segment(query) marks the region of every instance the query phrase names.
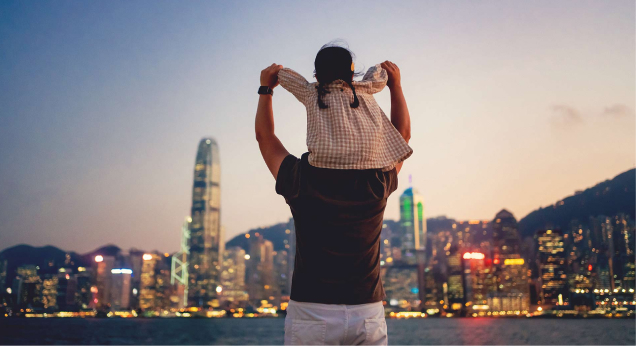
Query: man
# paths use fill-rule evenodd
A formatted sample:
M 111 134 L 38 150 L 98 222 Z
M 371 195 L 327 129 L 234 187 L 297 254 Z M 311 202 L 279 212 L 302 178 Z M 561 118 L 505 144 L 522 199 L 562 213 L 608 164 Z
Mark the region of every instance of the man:
M 388 341 L 382 301 L 385 297 L 380 275 L 380 236 L 387 199 L 397 188 L 397 175 L 404 162 L 398 163 L 391 171 L 373 170 L 343 170 L 319 168 L 308 165 L 308 152 L 299 159 L 289 153 L 275 135 L 271 92 L 278 84 L 278 72 L 284 67 L 274 64 L 261 71 L 261 86 L 255 124 L 256 136 L 263 159 L 276 181 L 276 192 L 284 197 L 294 216 L 297 243 L 291 294 L 285 322 L 285 344 L 365 344 L 386 345 Z M 387 60 L 381 64 L 388 74 L 387 84 L 391 95 L 391 122 L 406 141 L 410 139 L 410 117 L 402 90 L 399 68 Z

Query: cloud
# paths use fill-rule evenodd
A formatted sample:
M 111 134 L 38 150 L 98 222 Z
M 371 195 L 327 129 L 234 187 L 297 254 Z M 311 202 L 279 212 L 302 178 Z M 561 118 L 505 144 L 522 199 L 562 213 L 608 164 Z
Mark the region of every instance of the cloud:
M 551 122 L 554 127 L 566 129 L 572 128 L 579 125 L 583 123 L 583 119 L 580 114 L 578 110 L 569 106 L 565 105 L 553 105 L 551 108 L 553 114 L 551 118 Z
M 606 117 L 617 118 L 632 117 L 634 116 L 634 112 L 632 109 L 627 106 L 623 104 L 615 104 L 613 105 L 605 108 L 603 112 L 602 111 L 601 116 Z

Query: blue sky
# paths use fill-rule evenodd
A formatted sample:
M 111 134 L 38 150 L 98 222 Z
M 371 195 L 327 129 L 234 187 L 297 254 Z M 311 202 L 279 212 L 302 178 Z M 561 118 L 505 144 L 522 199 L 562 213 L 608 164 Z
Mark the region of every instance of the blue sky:
M 87 2 L 73 1 L 3 1 L 0 5 L 0 248 L 22 243 L 53 246 L 83 252 L 107 243 L 152 250 L 177 251 L 181 221 L 189 214 L 195 153 L 200 137 L 213 136 L 220 145 L 222 167 L 222 219 L 228 238 L 252 228 L 284 221 L 291 215 L 260 157 L 253 130 L 260 70 L 274 62 L 292 68 L 311 80 L 315 54 L 322 45 L 336 38 L 345 39 L 357 56 L 356 67 L 365 68 L 388 59 L 401 67 L 405 94 L 412 117 L 412 156 L 403 167 L 399 192 L 408 186 L 408 174 L 424 197 L 428 216 L 446 215 L 461 219 L 490 219 L 505 206 L 519 218 L 534 210 L 635 166 L 635 8 L 634 1 L 519 1 L 307 2 L 134 1 Z M 290 152 L 299 155 L 305 151 L 306 118 L 303 106 L 283 89 L 275 89 L 274 106 L 277 133 Z M 386 218 L 398 217 L 397 193 L 390 198 Z M 387 114 L 391 106 L 387 89 L 376 97 Z

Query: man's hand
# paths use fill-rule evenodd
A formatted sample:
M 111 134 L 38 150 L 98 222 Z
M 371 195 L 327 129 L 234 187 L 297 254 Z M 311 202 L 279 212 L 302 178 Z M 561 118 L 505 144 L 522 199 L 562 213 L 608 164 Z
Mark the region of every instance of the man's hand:
M 381 67 L 387 71 L 388 78 L 387 85 L 390 89 L 401 86 L 401 78 L 400 71 L 397 65 L 396 65 L 388 60 L 382 63 L 381 62 Z
M 278 72 L 284 67 L 281 65 L 273 64 L 261 71 L 260 82 L 262 86 L 267 86 L 272 89 L 279 85 L 278 76 Z

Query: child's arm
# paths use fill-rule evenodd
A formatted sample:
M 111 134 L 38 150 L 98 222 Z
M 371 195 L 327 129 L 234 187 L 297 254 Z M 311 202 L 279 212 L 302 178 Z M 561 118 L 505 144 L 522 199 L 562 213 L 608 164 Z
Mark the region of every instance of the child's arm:
M 363 78 L 361 82 L 368 82 L 369 87 L 368 91 L 371 93 L 377 93 L 383 90 L 387 83 L 387 72 L 379 63 L 369 68 Z
M 391 121 L 394 126 L 402 136 L 407 143 L 408 143 L 411 137 L 411 129 L 410 116 L 401 86 L 401 81 L 400 70 L 393 62 L 386 61 L 381 64 L 383 69 L 387 71 L 388 77 L 387 86 L 389 87 L 391 98 Z M 402 166 L 403 162 L 400 162 L 396 167 L 397 171 L 399 172 Z
M 301 103 L 306 104 L 309 94 L 310 90 L 310 86 L 308 81 L 301 75 L 294 71 L 288 68 L 282 68 L 278 73 L 278 78 L 280 85 L 294 95 Z

